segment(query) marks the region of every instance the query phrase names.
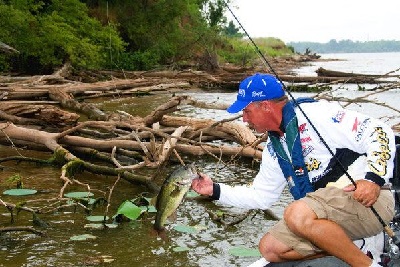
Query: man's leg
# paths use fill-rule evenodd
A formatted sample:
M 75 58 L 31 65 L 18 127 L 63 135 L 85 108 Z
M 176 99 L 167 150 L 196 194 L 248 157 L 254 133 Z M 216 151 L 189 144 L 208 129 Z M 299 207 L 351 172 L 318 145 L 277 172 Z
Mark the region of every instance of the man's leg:
M 324 252 L 320 250 L 306 240 L 297 236 L 289 230 L 285 222 L 281 220 L 270 229 L 261 239 L 259 243 L 259 249 L 261 253 L 264 258 L 271 262 L 281 262 L 301 260 L 306 259 L 311 259 L 326 256 Z M 297 251 L 292 248 L 296 245 Z
M 281 262 L 301 260 L 305 259 L 309 259 L 326 256 L 326 253 L 321 253 L 305 256 L 297 252 L 285 244 L 280 241 L 272 235 L 270 233 L 266 233 L 261 239 L 259 243 L 259 249 L 261 253 L 264 258 L 271 262 Z
M 328 253 L 341 259 L 353 267 L 366 267 L 371 265 L 372 260 L 359 249 L 352 241 L 340 226 L 335 222 L 325 219 L 319 219 L 312 209 L 303 201 L 299 200 L 292 203 L 285 210 L 284 219 L 289 229 L 295 234 L 310 241 L 318 247 Z

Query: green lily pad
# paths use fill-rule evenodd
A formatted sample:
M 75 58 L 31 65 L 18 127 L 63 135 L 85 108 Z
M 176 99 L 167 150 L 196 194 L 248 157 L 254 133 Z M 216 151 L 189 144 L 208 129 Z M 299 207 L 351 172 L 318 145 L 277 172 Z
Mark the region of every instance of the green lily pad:
M 191 249 L 187 247 L 178 246 L 180 247 L 174 247 L 173 250 L 175 252 L 181 252 L 188 251 Z
M 200 231 L 196 228 L 188 225 L 177 225 L 173 227 L 173 229 L 179 232 L 186 233 L 197 233 Z
M 18 196 L 31 195 L 37 193 L 37 190 L 31 189 L 11 189 L 3 192 L 3 194 L 8 195 L 14 196 Z
M 92 216 L 88 216 L 85 218 L 89 221 L 94 222 L 101 222 L 105 220 L 108 220 L 109 218 L 107 215 L 106 218 L 104 216 L 100 215 L 94 216 L 94 215 Z
M 231 255 L 242 257 L 257 257 L 261 256 L 261 254 L 258 249 L 252 249 L 244 247 L 235 247 L 228 250 Z
M 143 210 L 139 207 L 132 203 L 132 202 L 128 200 L 123 203 L 122 203 L 118 209 L 117 213 L 114 217 L 121 214 L 122 215 L 123 215 L 131 220 L 136 220 L 142 214 Z
M 93 240 L 97 238 L 96 236 L 88 234 L 82 234 L 84 235 L 79 235 L 73 236 L 69 239 L 72 241 L 80 241 Z
M 189 190 L 186 195 L 186 198 L 195 198 L 200 196 L 201 195 L 196 192 L 192 190 Z
M 65 197 L 70 198 L 88 198 L 94 196 L 94 194 L 90 192 L 71 192 L 64 194 Z
M 158 212 L 157 211 L 154 205 L 153 207 L 152 205 L 150 206 L 140 206 L 140 210 L 141 208 L 143 212 L 154 213 Z

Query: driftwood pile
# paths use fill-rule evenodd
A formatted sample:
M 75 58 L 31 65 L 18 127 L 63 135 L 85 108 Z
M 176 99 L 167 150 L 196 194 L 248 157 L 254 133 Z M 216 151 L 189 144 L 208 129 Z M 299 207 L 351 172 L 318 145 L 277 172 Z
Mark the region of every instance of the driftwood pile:
M 4 146 L 21 147 L 26 149 L 47 150 L 54 152 L 55 163 L 61 164 L 61 178 L 65 183 L 60 192 L 60 198 L 66 186 L 73 183 L 73 171 L 78 163 L 80 170 L 120 177 L 134 183 L 144 185 L 152 191 L 157 191 L 158 187 L 151 178 L 135 174 L 137 169 L 144 168 L 157 169 L 171 159 L 179 160 L 181 154 L 196 155 L 208 154 L 217 157 L 238 155 L 242 156 L 260 158 L 262 147 L 257 145 L 256 136 L 247 128 L 240 124 L 228 121 L 224 122 L 192 118 L 179 117 L 171 115 L 182 104 L 203 105 L 185 96 L 171 98 L 145 117 L 134 116 L 125 112 L 104 112 L 95 106 L 82 100 L 95 97 L 122 97 L 140 94 L 171 93 L 197 87 L 213 81 L 213 86 L 220 86 L 224 81 L 205 73 L 192 71 L 180 72 L 129 73 L 134 77 L 124 79 L 115 78 L 111 80 L 91 83 L 84 83 L 65 79 L 60 73 L 48 76 L 32 77 L 0 77 L 0 118 L 4 122 L 0 122 L 0 141 Z M 238 144 L 233 146 L 216 146 L 209 143 L 216 139 L 230 140 Z M 136 159 L 136 163 L 126 166 L 117 159 L 124 158 Z M 0 162 L 20 160 L 33 160 L 22 157 L 2 158 Z M 105 164 L 95 164 L 86 159 L 93 158 L 93 154 Z M 84 122 L 78 122 L 82 115 L 90 119 Z
M 153 190 L 158 190 L 150 177 L 137 177 L 132 170 L 145 167 L 156 168 L 168 161 L 172 152 L 177 159 L 180 153 L 194 155 L 211 154 L 217 157 L 234 155 L 260 158 L 261 150 L 256 137 L 248 128 L 234 122 L 205 120 L 170 115 L 184 104 L 207 107 L 207 105 L 186 97 L 173 97 L 145 117 L 134 116 L 125 112 L 105 112 L 84 100 L 91 98 L 122 97 L 145 94 L 162 94 L 171 95 L 175 92 L 197 88 L 226 88 L 236 90 L 240 81 L 255 70 L 226 66 L 214 73 L 191 70 L 176 71 L 122 72 L 101 71 L 72 74 L 70 66 L 66 65 L 61 69 L 52 75 L 24 77 L 0 76 L 0 124 L 0 142 L 7 146 L 23 146 L 29 149 L 47 149 L 58 155 L 62 155 L 65 164 L 61 177 L 67 184 L 72 182 L 67 176 L 69 163 L 79 160 L 84 169 L 95 172 L 121 175 L 125 179 L 145 185 Z M 370 81 L 381 76 L 346 74 L 319 69 L 318 74 L 334 82 L 352 79 Z M 286 82 L 309 81 L 313 78 L 312 83 L 319 83 L 322 77 L 298 77 L 291 75 L 290 70 L 281 66 L 289 65 L 286 60 L 282 62 L 274 62 L 280 78 Z M 76 156 L 77 151 L 80 155 L 97 154 L 108 161 L 112 166 L 96 166 Z M 138 163 L 128 168 L 116 164 L 115 158 L 118 154 L 139 158 Z M 214 146 L 209 143 L 216 139 L 226 140 L 238 144 L 233 146 Z M 78 79 L 85 80 L 96 79 L 96 82 L 83 82 Z M 392 84 L 387 87 L 380 87 L 380 91 L 392 88 Z M 88 121 L 78 122 L 82 116 L 87 117 Z M 97 80 L 111 77 L 103 82 Z M 214 106 L 209 108 L 227 108 Z M 3 158 L 0 162 L 8 160 Z

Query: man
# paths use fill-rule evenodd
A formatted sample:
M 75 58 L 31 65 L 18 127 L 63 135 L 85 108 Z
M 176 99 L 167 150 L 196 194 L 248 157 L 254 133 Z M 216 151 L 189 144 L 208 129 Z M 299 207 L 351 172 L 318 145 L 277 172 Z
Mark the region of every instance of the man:
M 267 209 L 278 199 L 287 184 L 295 200 L 285 209 L 283 218 L 262 237 L 259 243 L 263 266 L 268 262 L 281 262 L 315 258 L 327 255 L 332 255 L 355 267 L 379 266 L 377 256 L 372 260 L 354 244 L 353 240 L 374 236 L 382 232 L 382 225 L 370 209 L 372 205 L 385 223 L 389 223 L 394 214 L 394 201 L 392 193 L 386 188 L 393 173 L 393 160 L 395 152 L 395 144 L 394 135 L 390 127 L 377 120 L 356 112 L 343 109 L 337 104 L 309 99 L 300 100 L 295 104 L 288 100 L 281 82 L 270 74 L 256 74 L 243 80 L 240 85 L 237 100 L 226 110 L 231 113 L 243 112 L 243 121 L 259 133 L 268 132 L 269 137 L 263 153 L 260 169 L 251 186 L 230 186 L 213 182 L 209 176 L 202 174 L 200 178 L 192 181 L 192 188 L 198 193 L 210 196 L 222 203 L 250 209 Z M 355 187 L 347 176 L 346 171 L 355 182 Z

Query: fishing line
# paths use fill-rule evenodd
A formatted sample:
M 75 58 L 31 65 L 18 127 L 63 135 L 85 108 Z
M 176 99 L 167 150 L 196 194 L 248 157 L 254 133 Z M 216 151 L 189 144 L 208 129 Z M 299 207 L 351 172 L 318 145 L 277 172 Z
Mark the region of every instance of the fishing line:
M 355 181 L 347 171 L 344 166 L 326 142 L 310 119 L 303 110 L 298 103 L 290 91 L 280 78 L 264 55 L 236 16 L 229 6 L 226 0 L 221 0 L 225 5 L 241 28 L 254 46 L 256 50 L 270 70 L 282 85 L 284 89 L 298 108 L 317 135 L 321 141 L 338 164 L 344 173 L 350 181 L 356 188 L 357 186 Z M 395 235 L 392 229 L 384 222 L 382 218 L 373 206 L 369 207 L 383 227 L 387 234 L 391 237 L 393 242 L 398 246 L 400 245 L 400 241 Z

